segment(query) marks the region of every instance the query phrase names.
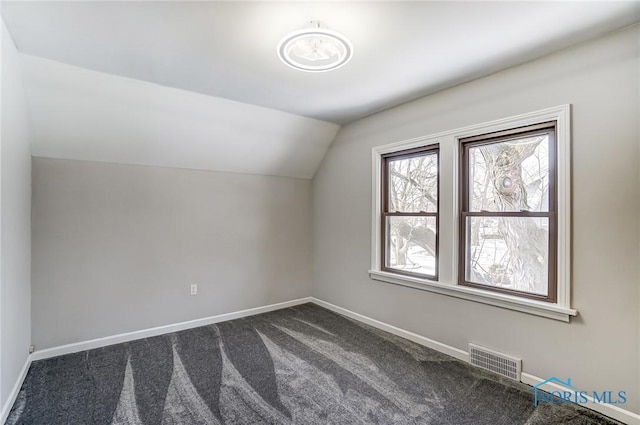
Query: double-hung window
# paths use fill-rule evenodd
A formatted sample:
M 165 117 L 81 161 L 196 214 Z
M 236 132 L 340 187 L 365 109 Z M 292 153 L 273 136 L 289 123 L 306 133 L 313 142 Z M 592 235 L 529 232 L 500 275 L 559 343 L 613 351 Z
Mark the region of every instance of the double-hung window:
M 548 302 L 556 302 L 556 160 L 556 122 L 549 122 L 499 132 L 461 139 L 459 259 L 458 284 Z
M 564 321 L 578 313 L 571 306 L 571 263 L 570 104 L 554 107 L 378 146 L 372 148 L 372 233 L 370 278 L 377 280 Z
M 383 271 L 434 280 L 438 278 L 438 191 L 439 159 L 437 146 L 428 146 L 386 154 L 382 156 L 382 172 L 381 233 L 382 237 L 381 262 Z

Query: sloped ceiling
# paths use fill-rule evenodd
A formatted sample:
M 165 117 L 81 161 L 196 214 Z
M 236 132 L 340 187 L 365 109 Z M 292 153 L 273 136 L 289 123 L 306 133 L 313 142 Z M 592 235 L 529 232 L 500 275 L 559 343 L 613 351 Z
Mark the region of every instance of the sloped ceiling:
M 35 134 L 33 155 L 280 175 L 311 178 L 337 131 L 338 126 L 401 103 L 504 69 L 640 21 L 639 2 L 222 2 L 157 1 L 129 2 L 2 2 L 2 15 L 23 57 L 25 81 Z M 320 20 L 349 37 L 354 45 L 354 59 L 346 66 L 333 72 L 316 74 L 294 71 L 280 62 L 275 52 L 280 38 L 311 20 Z
M 21 59 L 34 135 L 32 152 L 34 156 L 162 166 L 307 178 L 311 178 L 339 128 L 338 125 L 271 109 L 93 71 L 27 55 Z

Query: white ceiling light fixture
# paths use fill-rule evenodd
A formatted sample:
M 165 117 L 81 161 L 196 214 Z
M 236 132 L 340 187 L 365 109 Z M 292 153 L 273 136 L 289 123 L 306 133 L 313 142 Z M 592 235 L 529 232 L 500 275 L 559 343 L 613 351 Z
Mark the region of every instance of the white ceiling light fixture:
M 353 47 L 350 41 L 343 35 L 338 32 L 330 30 L 321 21 L 310 21 L 306 28 L 292 32 L 283 38 L 278 45 L 278 55 L 285 64 L 295 69 L 308 72 L 323 72 L 337 69 L 345 65 L 351 58 L 353 54 Z

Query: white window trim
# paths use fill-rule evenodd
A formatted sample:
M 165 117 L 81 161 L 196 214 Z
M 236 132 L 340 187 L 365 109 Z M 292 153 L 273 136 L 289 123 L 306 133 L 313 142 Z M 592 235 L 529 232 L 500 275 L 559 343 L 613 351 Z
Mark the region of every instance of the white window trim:
M 571 196 L 570 191 L 570 145 L 571 141 L 570 124 L 570 105 L 567 104 L 538 111 L 381 146 L 372 148 L 372 215 L 371 268 L 368 273 L 372 279 L 451 296 L 567 322 L 571 316 L 577 315 L 578 311 L 570 307 L 571 272 L 570 263 Z M 558 231 L 557 236 L 557 302 L 550 303 L 464 286 L 457 285 L 458 237 L 458 164 L 460 139 L 473 136 L 541 123 L 557 120 L 557 208 Z M 379 223 L 381 219 L 381 167 L 382 155 L 399 151 L 439 143 L 440 161 L 440 216 L 439 231 L 440 245 L 439 260 L 440 281 L 417 278 L 381 271 L 381 232 Z

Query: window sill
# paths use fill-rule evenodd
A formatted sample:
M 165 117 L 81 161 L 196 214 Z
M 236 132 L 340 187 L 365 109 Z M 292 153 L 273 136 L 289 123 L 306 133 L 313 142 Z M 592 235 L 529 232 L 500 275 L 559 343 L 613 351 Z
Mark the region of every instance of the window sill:
M 577 310 L 539 301 L 526 299 L 504 294 L 489 292 L 474 288 L 439 283 L 422 279 L 399 275 L 387 272 L 373 270 L 369 270 L 369 275 L 371 279 L 409 287 L 463 299 L 495 306 L 539 316 L 561 321 L 569 322 L 570 317 L 578 314 Z

